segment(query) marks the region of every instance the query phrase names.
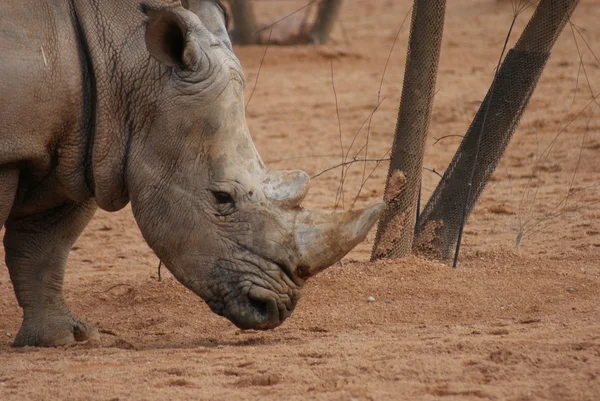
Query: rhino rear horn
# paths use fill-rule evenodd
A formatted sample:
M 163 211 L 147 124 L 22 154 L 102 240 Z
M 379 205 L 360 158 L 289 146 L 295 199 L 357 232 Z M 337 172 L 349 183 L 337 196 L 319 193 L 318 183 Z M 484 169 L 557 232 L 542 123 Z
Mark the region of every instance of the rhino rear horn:
M 365 239 L 368 233 L 384 210 L 385 205 L 381 203 L 362 210 L 346 212 L 330 213 L 303 211 L 297 218 L 295 229 L 296 242 L 300 256 L 296 275 L 304 279 L 315 275 L 343 258 L 348 252 Z
M 291 208 L 298 207 L 307 194 L 309 189 L 309 178 L 307 174 L 299 170 L 292 171 L 281 171 L 269 172 L 267 177 L 263 183 L 266 196 L 284 208 Z

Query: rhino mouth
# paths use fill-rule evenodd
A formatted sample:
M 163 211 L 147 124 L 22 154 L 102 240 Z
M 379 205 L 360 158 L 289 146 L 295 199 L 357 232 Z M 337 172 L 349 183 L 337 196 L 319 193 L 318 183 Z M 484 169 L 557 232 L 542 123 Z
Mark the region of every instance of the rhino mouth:
M 241 293 L 236 294 L 224 307 L 214 311 L 231 321 L 237 327 L 244 330 L 267 330 L 276 328 L 280 325 L 291 315 L 297 302 L 288 297 L 287 302 L 282 300 L 280 296 L 273 292 L 256 286 L 252 286 L 247 294 Z
M 228 319 L 236 326 L 241 329 L 266 330 L 273 329 L 279 326 L 292 314 L 300 295 L 299 287 L 295 284 L 288 269 L 278 263 L 266 261 L 280 272 L 282 279 L 276 280 L 268 275 L 256 272 L 241 274 L 234 278 L 230 276 L 228 282 L 217 286 L 218 290 L 206 301 L 213 312 Z M 231 261 L 219 261 L 218 265 L 221 272 L 225 270 L 231 271 Z M 255 262 L 246 261 L 240 262 L 247 266 L 252 266 L 254 271 L 257 267 Z
M 289 306 L 284 303 L 280 302 L 274 297 L 255 295 L 248 294 L 247 299 L 228 307 L 224 311 L 223 316 L 227 318 L 240 329 L 266 330 L 273 329 L 282 324 L 284 320 L 292 314 L 294 304 Z

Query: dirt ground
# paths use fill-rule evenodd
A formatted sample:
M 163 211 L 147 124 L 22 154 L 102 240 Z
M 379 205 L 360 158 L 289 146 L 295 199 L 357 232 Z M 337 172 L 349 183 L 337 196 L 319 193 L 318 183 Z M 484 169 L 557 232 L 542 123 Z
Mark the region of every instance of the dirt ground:
M 600 91 L 600 64 L 580 37 L 569 26 L 560 38 L 513 142 L 467 225 L 459 269 L 416 258 L 390 262 L 368 263 L 374 233 L 339 264 L 309 281 L 293 316 L 278 329 L 268 332 L 239 331 L 228 321 L 211 313 L 206 305 L 165 272 L 163 282 L 157 282 L 157 260 L 140 235 L 129 207 L 118 213 L 99 212 L 72 250 L 66 277 L 66 298 L 73 311 L 101 328 L 102 347 L 79 346 L 55 349 L 12 349 L 10 345 L 22 318 L 5 267 L 0 268 L 0 400 L 442 400 L 600 400 L 600 119 L 589 90 Z M 346 1 L 331 44 L 321 48 L 269 48 L 247 114 L 258 150 L 271 169 L 301 168 L 313 175 L 341 162 L 340 138 L 330 74 L 333 65 L 343 143 L 347 150 L 356 131 L 377 103 L 381 77 L 395 35 L 410 6 L 410 1 Z M 514 10 L 510 1 L 482 0 L 450 0 L 425 166 L 443 172 L 461 138 L 450 137 L 434 145 L 436 137 L 464 134 L 489 86 Z M 391 145 L 401 90 L 408 33 L 408 22 L 398 38 L 381 90 L 382 104 L 372 120 L 368 157 L 382 158 Z M 572 19 L 595 53 L 600 55 L 600 0 L 582 1 Z M 341 172 L 339 168 L 314 179 L 305 206 L 333 209 Z M 382 162 L 362 189 L 355 205 L 364 206 L 381 200 L 388 166 Z M 247 98 L 254 87 L 264 47 L 236 48 L 247 75 Z M 302 1 L 257 1 L 258 11 L 264 20 L 274 19 L 303 5 Z M 344 207 L 348 210 L 360 186 L 364 164 L 357 163 L 350 168 L 344 187 Z M 424 171 L 424 196 L 428 197 L 440 178 Z M 530 8 L 518 17 L 511 42 L 515 41 L 530 15 Z M 353 147 L 352 155 L 366 142 L 364 128 Z M 514 244 L 520 232 L 522 238 L 518 250 Z M 580 68 L 577 46 L 584 57 Z M 369 162 L 367 174 L 376 166 Z

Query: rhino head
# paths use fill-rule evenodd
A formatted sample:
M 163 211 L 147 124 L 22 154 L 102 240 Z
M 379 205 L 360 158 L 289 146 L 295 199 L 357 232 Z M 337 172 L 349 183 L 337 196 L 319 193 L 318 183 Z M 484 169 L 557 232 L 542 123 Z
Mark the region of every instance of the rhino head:
M 298 300 L 305 280 L 338 261 L 365 237 L 383 210 L 382 204 L 360 211 L 329 213 L 305 210 L 300 206 L 309 189 L 309 178 L 303 171 L 268 171 L 251 140 L 245 117 L 244 94 L 245 79 L 228 37 L 224 13 L 218 2 L 190 0 L 182 6 L 154 9 L 146 7 L 147 22 L 145 36 L 147 50 L 154 59 L 160 90 L 149 89 L 157 106 L 151 117 L 140 123 L 143 134 L 132 137 L 130 157 L 126 172 L 127 188 L 135 217 L 146 241 L 176 278 L 189 289 L 197 294 L 218 314 L 224 316 L 242 329 L 271 329 L 281 324 L 292 312 Z

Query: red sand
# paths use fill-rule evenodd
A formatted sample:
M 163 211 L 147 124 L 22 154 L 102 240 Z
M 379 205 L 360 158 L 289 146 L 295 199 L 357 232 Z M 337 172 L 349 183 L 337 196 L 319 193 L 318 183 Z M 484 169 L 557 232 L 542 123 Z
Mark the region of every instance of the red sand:
M 515 138 L 467 226 L 460 266 L 456 271 L 443 265 L 415 258 L 394 262 L 367 263 L 373 236 L 343 261 L 310 281 L 294 314 L 282 327 L 270 332 L 243 332 L 209 311 L 202 301 L 181 286 L 167 272 L 164 282 L 156 282 L 157 259 L 142 240 L 129 208 L 114 214 L 99 212 L 72 251 L 66 278 L 66 297 L 74 312 L 97 325 L 102 331 L 102 348 L 79 346 L 55 349 L 13 349 L 9 346 L 20 324 L 20 314 L 5 267 L 0 270 L 0 400 L 156 400 L 179 399 L 218 400 L 479 400 L 600 400 L 600 179 L 599 175 L 600 127 L 596 105 L 592 105 L 561 134 L 547 160 L 540 162 L 532 180 L 533 165 L 558 132 L 590 102 L 590 92 L 583 69 L 578 76 L 579 60 L 570 27 L 562 35 Z M 340 162 L 339 133 L 330 73 L 333 64 L 345 148 L 376 104 L 381 75 L 396 31 L 411 2 L 346 0 L 341 19 L 349 44 L 338 24 L 332 44 L 319 48 L 269 48 L 247 116 L 259 152 L 272 169 L 302 168 L 313 175 Z M 488 88 L 512 17 L 511 3 L 489 0 L 456 0 L 449 3 L 426 165 L 442 172 L 461 138 L 451 137 L 433 146 L 435 137 L 464 134 Z M 380 158 L 391 145 L 401 88 L 408 31 L 407 22 L 396 45 L 382 88 L 383 102 L 373 121 L 368 154 Z M 596 53 L 600 55 L 600 0 L 582 2 L 573 18 Z M 306 207 L 333 208 L 340 169 L 313 180 Z M 388 165 L 382 163 L 362 190 L 357 207 L 381 200 Z M 236 48 L 247 75 L 247 97 L 253 88 L 263 47 Z M 302 5 L 302 1 L 256 3 L 263 19 L 273 19 Z M 347 210 L 360 186 L 363 164 L 352 167 L 345 183 L 344 205 Z M 591 89 L 599 90 L 600 66 L 578 37 Z M 543 218 L 549 213 L 555 214 L 524 234 L 520 249 L 513 247 L 523 222 Z M 431 193 L 440 178 L 424 172 L 425 197 Z M 512 44 L 527 21 L 530 10 L 518 18 Z M 357 150 L 365 141 L 364 130 L 353 147 Z M 281 161 L 290 157 L 332 155 Z M 572 187 L 566 207 L 560 203 Z

